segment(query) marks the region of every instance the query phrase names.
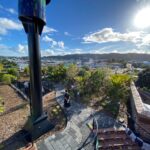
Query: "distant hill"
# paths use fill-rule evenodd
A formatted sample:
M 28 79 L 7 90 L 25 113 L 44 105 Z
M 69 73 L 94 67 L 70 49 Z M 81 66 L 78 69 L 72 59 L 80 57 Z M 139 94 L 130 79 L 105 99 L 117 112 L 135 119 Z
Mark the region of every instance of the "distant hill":
M 60 56 L 53 56 L 41 57 L 44 59 L 49 59 L 64 60 L 89 60 L 90 58 L 96 60 L 104 59 L 109 60 L 118 60 L 133 61 L 150 61 L 150 54 L 143 54 L 131 53 L 123 54 L 115 53 L 111 53 L 109 54 L 75 54 Z M 10 59 L 19 58 L 17 57 L 6 57 L 0 56 L 0 60 L 2 58 L 12 58 Z M 21 57 L 22 59 L 26 60 L 29 58 L 27 57 Z
M 134 61 L 150 61 L 150 54 L 141 54 L 133 53 L 123 54 L 115 53 L 111 53 L 109 54 L 74 54 L 70 55 L 58 56 L 54 56 L 42 57 L 44 58 L 55 59 L 64 60 L 68 60 L 72 59 L 77 60 L 81 59 L 82 60 L 87 60 L 91 58 L 95 60 L 105 59 L 110 60 L 114 59 L 115 60 L 119 60 Z

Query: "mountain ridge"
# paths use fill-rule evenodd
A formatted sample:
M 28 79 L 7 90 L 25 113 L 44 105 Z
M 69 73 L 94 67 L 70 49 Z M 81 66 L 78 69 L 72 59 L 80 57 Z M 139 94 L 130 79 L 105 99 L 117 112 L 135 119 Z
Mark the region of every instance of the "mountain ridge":
M 46 56 L 42 58 L 60 59 L 78 59 L 76 60 L 81 59 L 91 59 L 89 58 L 98 60 L 101 59 L 105 59 L 109 60 L 113 59 L 118 60 L 125 60 L 132 61 L 130 60 L 135 61 L 133 60 L 138 61 L 150 61 L 150 54 L 145 54 L 129 53 L 123 54 L 117 53 L 101 54 L 90 54 L 86 53 L 88 54 L 74 54 L 59 56 Z
M 86 53 L 84 54 L 72 54 L 64 55 L 48 56 L 43 56 L 42 59 L 51 59 L 68 60 L 72 60 L 70 59 L 79 60 L 86 60 L 91 59 L 98 60 L 103 59 L 110 60 L 115 59 L 113 60 L 118 60 L 135 61 L 150 61 L 150 54 L 134 53 L 124 53 L 126 54 L 119 53 L 115 53 L 99 54 L 94 54 Z M 4 56 L 0 56 L 0 58 L 19 58 L 28 59 L 28 56 L 19 57 L 9 56 L 11 57 L 7 56 L 6 57 Z

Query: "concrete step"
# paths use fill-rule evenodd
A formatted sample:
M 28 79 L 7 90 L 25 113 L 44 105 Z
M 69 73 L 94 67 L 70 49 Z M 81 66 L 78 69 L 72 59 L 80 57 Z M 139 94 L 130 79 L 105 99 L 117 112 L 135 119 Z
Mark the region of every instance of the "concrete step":
M 139 150 L 140 148 L 137 144 L 132 141 L 127 135 L 124 130 L 120 129 L 122 130 L 117 130 L 113 128 L 109 128 L 107 129 L 101 129 L 98 131 L 98 135 L 99 145 L 100 150 L 128 150 Z
M 100 133 L 98 134 L 98 138 L 101 140 L 114 139 L 126 139 L 127 137 L 126 133 L 124 132 L 120 133 L 114 132 L 112 133 Z
M 107 147 L 116 146 L 127 145 L 132 146 L 133 145 L 137 145 L 134 143 L 129 139 L 124 139 L 126 140 L 122 139 L 108 139 L 106 140 L 101 140 L 103 141 L 99 140 L 101 141 L 99 142 L 102 148 L 103 147 Z
M 137 146 L 128 146 L 122 145 L 124 146 L 117 146 L 104 148 L 99 148 L 99 150 L 139 150 L 141 149 Z

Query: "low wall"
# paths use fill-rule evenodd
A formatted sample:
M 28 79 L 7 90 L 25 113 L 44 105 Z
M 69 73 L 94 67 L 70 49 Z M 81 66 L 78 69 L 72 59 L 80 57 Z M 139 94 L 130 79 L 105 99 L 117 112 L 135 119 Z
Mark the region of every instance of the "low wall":
M 49 99 L 50 101 L 53 97 L 54 99 L 56 95 L 55 91 L 52 91 L 46 94 L 42 97 L 43 101 L 43 107 L 47 106 L 49 102 Z M 31 101 L 29 99 L 20 89 L 15 86 L 16 85 L 11 84 L 10 86 L 16 91 L 28 102 Z
M 29 98 L 18 88 L 14 85 L 12 84 L 9 85 L 20 94 L 23 98 L 29 102 Z
M 133 81 L 131 84 L 131 101 L 132 115 L 135 122 L 135 128 L 136 132 L 140 134 L 142 138 L 146 140 L 150 140 L 150 133 L 149 135 L 150 131 L 150 106 L 148 110 L 147 108 L 147 104 L 143 103 L 143 102 L 139 93 Z

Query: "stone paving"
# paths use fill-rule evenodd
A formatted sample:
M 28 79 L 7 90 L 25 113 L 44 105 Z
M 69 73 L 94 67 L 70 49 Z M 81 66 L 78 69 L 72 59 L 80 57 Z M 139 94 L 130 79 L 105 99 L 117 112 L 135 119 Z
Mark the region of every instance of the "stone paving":
M 71 102 L 71 107 L 65 109 L 63 105 L 63 97 L 64 91 L 63 87 L 60 86 L 56 88 L 56 93 L 57 101 L 65 110 L 66 115 L 68 120 L 66 128 L 61 132 L 51 136 L 47 138 L 43 141 L 37 144 L 37 146 L 38 150 L 82 150 L 93 150 L 94 148 L 92 142 L 85 147 L 81 148 L 81 147 L 87 138 L 88 137 L 88 141 L 91 141 L 93 136 L 90 136 L 88 135 L 91 135 L 91 132 L 87 126 L 87 123 L 92 123 L 93 118 L 92 118 L 91 114 L 95 114 L 94 115 L 98 122 L 99 126 L 99 128 L 105 128 L 114 126 L 114 120 L 110 117 L 105 114 L 106 113 L 95 112 L 92 108 L 84 106 L 83 104 L 80 104 L 76 102 Z

